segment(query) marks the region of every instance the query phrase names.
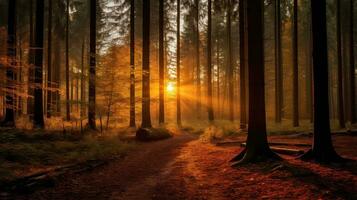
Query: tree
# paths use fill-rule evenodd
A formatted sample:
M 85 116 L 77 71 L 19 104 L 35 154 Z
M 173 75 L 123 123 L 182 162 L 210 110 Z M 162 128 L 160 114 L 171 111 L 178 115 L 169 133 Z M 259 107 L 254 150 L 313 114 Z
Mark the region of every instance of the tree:
M 143 31 L 143 35 L 142 60 L 143 58 L 142 65 L 142 122 L 141 127 L 144 128 L 150 128 L 152 127 L 151 123 L 150 108 L 150 0 L 143 0 Z
M 43 90 L 42 86 L 43 82 L 43 50 L 44 44 L 43 46 L 44 32 L 44 0 L 37 0 L 36 3 L 36 12 L 35 35 L 35 48 L 34 53 L 35 57 L 34 59 L 35 73 L 35 77 L 34 84 L 35 82 L 34 97 L 34 127 L 37 128 L 44 128 L 44 124 L 43 101 Z
M 352 124 L 356 122 L 356 107 L 355 105 L 356 101 L 356 97 L 355 74 L 355 59 L 354 50 L 355 46 L 354 39 L 354 1 L 352 0 L 350 0 L 350 34 L 349 32 L 350 38 L 350 74 L 351 96 L 350 102 L 351 112 L 351 122 Z
M 283 75 L 282 66 L 282 54 L 281 33 L 281 4 L 280 0 L 274 0 L 275 6 L 275 59 L 275 122 L 277 123 L 281 123 L 282 119 L 283 96 L 283 86 L 282 73 Z
M 70 15 L 69 4 L 70 3 L 69 0 L 66 0 L 66 55 L 66 70 L 65 74 L 66 80 L 66 120 L 69 121 L 70 119 L 70 95 L 69 74 L 69 19 Z
M 234 121 L 234 107 L 233 103 L 234 99 L 233 77 L 233 65 L 231 39 L 231 0 L 226 0 L 228 1 L 227 6 L 227 30 L 227 34 L 228 54 L 227 52 L 228 59 L 227 57 L 228 65 L 228 82 L 229 104 L 229 117 L 230 121 Z
M 293 4 L 293 46 L 293 96 L 293 126 L 298 128 L 299 124 L 299 76 L 298 55 L 298 1 L 294 0 Z
M 165 99 L 165 75 L 164 56 L 164 0 L 160 0 L 159 5 L 159 124 L 161 124 L 161 125 L 165 123 L 165 103 L 164 105 Z
M 245 11 L 247 12 L 247 17 L 248 59 L 249 104 L 249 119 L 247 145 L 245 149 L 232 160 L 237 162 L 232 165 L 237 165 L 242 163 L 255 162 L 270 159 L 279 159 L 279 157 L 270 149 L 267 141 L 266 124 L 265 99 L 264 64 L 264 51 L 263 8 L 263 0 L 250 0 L 245 2 L 247 6 Z
M 34 63 L 33 59 L 34 59 L 33 53 L 34 53 L 33 49 L 34 45 L 34 23 L 33 21 L 34 17 L 33 0 L 30 0 L 29 3 L 30 4 L 29 9 L 29 46 L 30 48 L 28 56 L 28 63 L 30 67 L 29 66 L 28 75 L 28 95 L 29 97 L 27 99 L 27 113 L 30 117 L 31 118 L 32 113 L 33 115 L 33 98 L 30 97 L 33 96 L 34 91 L 32 86 L 34 81 L 33 78 L 34 72 L 32 64 Z
M 212 39 L 211 35 L 212 31 L 212 1 L 210 0 L 208 0 L 208 16 L 207 35 L 207 102 L 208 116 L 208 120 L 211 122 L 213 122 L 214 118 L 212 100 L 212 43 L 211 39 Z
M 180 36 L 180 24 L 181 26 L 180 19 L 180 9 L 181 3 L 180 5 L 180 0 L 177 0 L 177 38 L 176 36 L 177 42 L 177 46 L 176 44 L 177 52 L 176 58 L 177 76 L 177 117 L 177 125 L 180 127 L 182 125 L 181 118 L 181 80 L 181 67 L 180 63 L 181 57 L 181 51 L 180 47 L 181 43 Z
M 6 69 L 6 85 L 7 89 L 6 96 L 6 104 L 5 117 L 2 122 L 2 126 L 15 127 L 15 109 L 14 92 L 15 88 L 14 81 L 15 74 L 14 73 L 14 69 L 16 66 L 16 10 L 16 0 L 9 0 L 8 5 L 8 15 L 7 42 L 8 48 L 7 46 L 8 65 Z
M 337 45 L 337 81 L 338 93 L 337 98 L 338 108 L 338 112 L 339 122 L 340 128 L 345 128 L 345 114 L 344 109 L 343 88 L 343 70 L 342 55 L 341 34 L 341 4 L 340 0 L 336 0 L 336 17 Z
M 89 79 L 89 94 L 88 121 L 89 129 L 96 130 L 96 19 L 96 13 L 97 1 L 95 0 L 91 0 L 90 3 L 90 58 Z
M 239 3 L 239 22 L 240 42 L 240 113 L 240 126 L 241 130 L 246 128 L 247 120 L 247 108 L 246 93 L 247 95 L 246 86 L 246 56 L 247 55 L 246 48 L 246 28 L 245 5 L 246 0 L 240 0 Z
M 326 0 L 316 0 L 311 2 L 312 24 L 313 50 L 313 67 L 314 89 L 314 133 L 312 149 L 311 149 L 300 158 L 307 160 L 314 160 L 318 162 L 338 162 L 343 160 L 336 152 L 332 144 L 329 115 L 328 88 L 328 64 L 327 41 L 326 6 Z
M 196 61 L 196 81 L 197 103 L 196 107 L 198 116 L 198 118 L 200 118 L 201 110 L 201 74 L 200 55 L 200 41 L 199 22 L 199 0 L 195 0 L 195 7 L 196 11 L 195 15 L 196 27 L 195 25 L 196 39 L 195 47 L 196 53 L 195 57 Z
M 48 25 L 47 48 L 47 92 L 47 117 L 51 117 L 52 113 L 52 91 L 51 91 L 53 86 L 52 85 L 52 0 L 49 0 L 48 3 Z
M 136 1 L 132 0 L 130 2 L 130 122 L 129 126 L 132 127 L 136 127 L 135 116 L 135 2 Z

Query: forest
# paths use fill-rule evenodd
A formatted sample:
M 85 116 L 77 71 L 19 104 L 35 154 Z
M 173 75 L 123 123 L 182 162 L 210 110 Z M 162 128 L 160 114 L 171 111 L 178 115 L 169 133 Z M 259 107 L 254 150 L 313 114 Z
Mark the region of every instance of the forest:
M 0 199 L 78 199 L 169 200 L 210 199 L 215 200 L 254 199 L 357 199 L 357 97 L 356 93 L 357 1 L 353 0 L 0 0 Z

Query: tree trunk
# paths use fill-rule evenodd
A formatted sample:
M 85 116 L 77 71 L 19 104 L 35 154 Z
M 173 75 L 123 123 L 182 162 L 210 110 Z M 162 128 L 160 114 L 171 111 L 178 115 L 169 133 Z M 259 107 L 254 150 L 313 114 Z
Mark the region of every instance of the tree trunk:
M 299 124 L 299 78 L 298 57 L 298 1 L 294 0 L 293 25 L 293 75 L 293 126 L 298 128 Z
M 8 36 L 7 41 L 8 48 L 7 46 L 8 65 L 6 69 L 6 85 L 7 89 L 6 94 L 6 99 L 5 97 L 6 103 L 5 117 L 2 122 L 2 126 L 15 127 L 15 106 L 16 106 L 14 98 L 15 95 L 14 92 L 16 88 L 14 82 L 15 75 L 14 70 L 16 66 L 16 10 L 16 0 L 8 0 L 8 23 L 7 32 Z
M 84 38 L 82 42 L 81 59 L 81 98 L 80 102 L 81 108 L 80 115 L 81 121 L 84 116 L 85 114 L 85 74 L 84 63 L 85 57 L 84 59 L 85 49 L 85 40 Z
M 28 114 L 30 118 L 32 118 L 33 110 L 33 99 L 32 97 L 34 92 L 33 87 L 33 81 L 34 72 L 32 64 L 34 63 L 34 58 L 33 53 L 34 53 L 33 49 L 34 45 L 34 25 L 33 18 L 34 20 L 33 12 L 34 14 L 33 5 L 33 0 L 30 0 L 29 2 L 30 6 L 29 13 L 29 49 L 28 62 L 29 66 L 28 73 L 28 88 L 27 107 L 27 114 Z
M 132 127 L 136 127 L 135 116 L 135 1 L 131 0 L 130 21 L 130 119 L 129 126 Z
M 181 68 L 180 63 L 181 57 L 180 52 L 181 54 L 180 47 L 180 7 L 180 0 L 177 0 L 177 37 L 176 35 L 177 43 L 176 47 L 177 49 L 177 54 L 176 58 L 177 76 L 177 98 L 177 125 L 180 127 L 182 125 L 181 118 L 181 80 Z
M 165 123 L 165 103 L 164 105 L 165 99 L 165 75 L 164 56 L 164 0 L 160 0 L 159 5 L 159 124 L 161 125 Z
M 220 50 L 218 38 L 216 41 L 216 57 L 217 61 L 216 59 L 217 67 L 217 97 L 216 95 L 217 101 L 217 105 L 216 107 L 218 115 L 220 116 L 221 112 L 221 102 L 220 97 L 221 99 L 220 92 L 221 92 L 220 89 L 220 55 L 219 48 Z
M 312 149 L 300 158 L 305 159 L 312 159 L 319 162 L 333 162 L 342 161 L 342 158 L 336 153 L 332 144 L 330 126 L 328 92 L 328 63 L 327 40 L 326 10 L 326 0 L 317 0 L 311 1 L 312 19 L 313 47 L 313 54 L 314 94 L 314 135 Z
M 142 116 L 142 122 L 141 127 L 144 128 L 150 128 L 152 127 L 151 123 L 150 108 L 150 0 L 143 0 L 143 41 L 142 54 L 143 58 L 142 65 Z
M 207 102 L 208 116 L 208 120 L 211 122 L 215 121 L 214 120 L 214 116 L 212 104 L 212 58 L 211 53 L 212 55 L 212 48 L 211 42 L 212 36 L 211 38 L 212 26 L 212 4 L 211 0 L 208 0 L 208 18 L 207 37 Z
M 196 42 L 195 46 L 196 54 L 196 81 L 197 103 L 196 107 L 197 111 L 197 116 L 199 120 L 201 116 L 201 75 L 200 56 L 200 41 L 199 22 L 199 0 L 195 0 L 196 16 L 195 14 L 196 22 L 196 31 L 195 29 L 196 37 Z
M 34 81 L 36 86 L 34 92 L 34 127 L 37 128 L 44 128 L 44 124 L 43 101 L 43 87 L 42 89 L 43 81 L 43 50 L 44 44 L 43 46 L 44 32 L 44 0 L 37 0 L 36 3 L 36 8 L 35 43 L 35 57 L 34 61 L 35 71 L 35 81 Z
M 264 24 L 263 15 L 263 0 L 246 0 L 247 6 L 248 40 L 248 68 L 249 90 L 249 119 L 247 145 L 245 149 L 233 160 L 238 161 L 236 164 L 261 161 L 268 159 L 278 159 L 279 157 L 274 153 L 270 149 L 267 141 L 266 126 L 265 97 L 264 64 L 264 32 L 263 28 Z
M 355 65 L 354 46 L 354 0 L 350 0 L 350 83 L 351 95 L 350 99 L 351 115 L 351 124 L 357 123 L 356 122 L 356 105 L 355 107 L 356 101 L 356 96 L 355 89 L 356 91 L 355 80 Z
M 66 3 L 67 8 L 66 9 L 66 55 L 66 70 L 65 74 L 66 80 L 66 120 L 69 121 L 70 121 L 70 97 L 69 72 L 69 19 L 70 15 L 69 10 L 69 0 L 67 0 Z
M 336 0 L 336 11 L 337 9 L 336 16 L 336 20 L 337 40 L 337 76 L 338 96 L 337 94 L 338 110 L 339 122 L 340 128 L 345 128 L 345 117 L 344 108 L 343 87 L 343 70 L 342 55 L 341 34 L 341 4 L 340 0 Z
M 228 80 L 229 104 L 229 120 L 233 122 L 234 120 L 234 108 L 233 104 L 234 100 L 234 92 L 233 83 L 234 85 L 233 78 L 233 63 L 232 59 L 233 59 L 232 55 L 231 36 L 231 0 L 228 0 L 227 13 L 227 35 L 228 53 L 227 52 L 228 59 L 227 57 L 228 65 Z
M 282 119 L 283 97 L 283 83 L 282 76 L 283 72 L 282 65 L 282 54 L 281 33 L 281 2 L 280 0 L 276 0 L 274 1 L 275 5 L 275 122 L 277 123 L 281 123 Z
M 51 117 L 52 113 L 52 87 L 53 89 L 52 82 L 52 0 L 49 0 L 48 3 L 48 27 L 47 46 L 48 44 L 47 50 L 48 48 L 47 57 L 47 117 Z
M 247 56 L 246 48 L 246 19 L 245 14 L 246 0 L 240 0 L 239 3 L 239 21 L 240 43 L 240 128 L 242 129 L 246 129 L 247 121 L 247 101 L 246 93 L 247 95 L 246 86 L 247 88 L 246 81 L 247 83 L 246 76 L 246 68 L 247 70 L 246 61 L 246 54 Z
M 96 11 L 97 1 L 95 0 L 91 0 L 90 3 L 90 58 L 89 79 L 89 97 L 88 104 L 89 102 L 88 115 L 88 124 L 90 129 L 95 130 L 96 130 Z

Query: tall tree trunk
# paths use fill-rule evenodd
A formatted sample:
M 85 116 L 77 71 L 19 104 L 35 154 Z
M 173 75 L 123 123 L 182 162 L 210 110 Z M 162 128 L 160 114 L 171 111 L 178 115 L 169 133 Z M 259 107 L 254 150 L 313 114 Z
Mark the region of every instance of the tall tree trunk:
M 328 87 L 328 64 L 327 41 L 326 9 L 326 0 L 316 0 L 311 2 L 313 42 L 313 58 L 314 94 L 314 135 L 312 149 L 302 156 L 302 159 L 312 159 L 321 162 L 333 162 L 342 160 L 340 156 L 335 151 L 332 144 L 331 135 L 329 114 Z
M 338 96 L 337 94 L 338 110 L 339 122 L 340 128 L 345 128 L 345 115 L 344 108 L 343 87 L 343 71 L 342 54 L 341 33 L 341 4 L 340 0 L 336 0 L 336 11 L 337 9 L 336 16 L 336 20 L 337 40 L 337 76 Z
M 48 49 L 47 56 L 47 117 L 51 117 L 53 111 L 52 110 L 52 87 L 53 89 L 52 82 L 52 0 L 49 0 L 48 3 L 48 25 L 47 48 Z
M 217 67 L 217 97 L 216 95 L 217 101 L 217 107 L 216 105 L 218 115 L 220 116 L 221 112 L 221 102 L 220 97 L 221 99 L 220 92 L 221 92 L 220 89 L 220 72 L 221 74 L 220 69 L 220 55 L 219 48 L 220 50 L 218 38 L 216 41 L 216 57 L 217 61 L 216 59 Z
M 356 101 L 356 95 L 355 76 L 355 64 L 354 45 L 354 0 L 350 0 L 350 83 L 351 95 L 350 99 L 351 115 L 351 124 L 357 123 L 356 122 L 356 105 L 355 107 Z
M 308 32 L 307 46 L 306 53 L 306 97 L 306 112 L 308 115 L 311 123 L 312 121 L 313 123 L 313 74 L 312 69 L 313 71 L 312 65 L 313 67 L 312 50 L 312 40 L 311 21 L 311 16 L 309 16 L 310 21 L 309 19 Z
M 96 11 L 97 1 L 95 0 L 91 0 L 90 3 L 90 58 L 89 79 L 89 97 L 88 102 L 89 106 L 88 111 L 88 124 L 90 129 L 95 130 L 96 130 Z
M 14 70 L 16 66 L 16 10 L 16 0 L 8 0 L 8 13 L 7 42 L 8 48 L 7 46 L 8 65 L 6 69 L 6 85 L 7 89 L 6 94 L 6 104 L 5 117 L 2 123 L 3 126 L 14 127 L 15 125 L 15 106 L 16 106 L 14 98 L 14 92 L 16 89 L 14 82 L 15 75 Z
M 212 48 L 212 44 L 211 40 L 212 38 L 211 34 L 212 30 L 212 4 L 211 0 L 208 0 L 208 18 L 207 37 L 207 102 L 208 116 L 208 120 L 213 123 L 214 117 L 212 102 Z
M 232 55 L 231 36 L 231 0 L 228 0 L 227 13 L 227 39 L 228 51 L 227 56 L 228 56 L 227 60 L 228 62 L 228 81 L 229 103 L 229 120 L 233 122 L 234 120 L 234 103 L 233 105 L 234 99 L 234 92 L 233 83 L 234 85 L 233 76 L 233 63 L 232 59 L 233 59 Z
M 177 43 L 176 47 L 177 49 L 176 63 L 177 71 L 177 94 L 177 125 L 180 127 L 182 125 L 181 118 L 181 80 L 181 67 L 180 62 L 181 58 L 180 43 L 180 9 L 181 3 L 180 5 L 180 0 L 177 0 L 177 37 L 176 35 Z
M 34 23 L 33 21 L 34 17 L 33 12 L 34 14 L 33 5 L 33 0 L 30 0 L 29 3 L 30 4 L 29 8 L 29 49 L 28 62 L 29 66 L 28 75 L 28 88 L 27 107 L 27 114 L 28 114 L 30 118 L 32 118 L 33 110 L 33 99 L 32 97 L 34 93 L 33 86 L 33 81 L 34 72 L 32 64 L 34 63 L 34 58 L 33 53 L 34 53 L 33 49 L 34 45 Z
M 143 58 L 142 65 L 142 122 L 141 127 L 144 128 L 150 128 L 152 127 L 151 123 L 150 108 L 150 0 L 143 0 L 143 41 L 142 54 Z
M 43 101 L 43 87 L 42 89 L 43 83 L 43 50 L 44 44 L 43 46 L 44 32 L 44 0 L 37 0 L 36 3 L 36 8 L 35 43 L 35 57 L 34 61 L 35 71 L 35 79 L 34 102 L 34 106 L 37 108 L 34 108 L 34 127 L 39 128 L 44 128 L 44 124 Z
M 234 159 L 238 164 L 243 163 L 260 161 L 268 159 L 278 159 L 279 157 L 270 150 L 267 140 L 266 125 L 265 98 L 264 62 L 264 22 L 263 17 L 264 13 L 263 8 L 263 0 L 251 0 L 247 1 L 247 9 L 248 45 L 248 68 L 249 90 L 249 121 L 248 130 L 247 147 L 236 157 Z
M 298 128 L 299 124 L 299 78 L 298 57 L 298 0 L 294 0 L 294 4 L 293 9 L 294 9 L 293 16 L 293 63 L 293 126 Z
M 282 65 L 282 54 L 281 33 L 281 2 L 280 0 L 276 0 L 274 1 L 275 5 L 275 122 L 277 123 L 281 123 L 282 119 L 283 97 L 283 83 L 282 76 L 283 72 Z
M 195 0 L 195 7 L 196 11 L 195 16 L 196 24 L 195 28 L 197 29 L 195 30 L 196 36 L 196 42 L 195 46 L 196 54 L 196 82 L 197 102 L 196 108 L 197 110 L 197 116 L 199 120 L 201 116 L 201 75 L 200 56 L 200 41 L 199 22 L 199 0 Z
M 246 71 L 247 67 L 246 64 L 246 54 L 247 56 L 246 47 L 246 19 L 245 14 L 246 0 L 240 0 L 239 3 L 239 21 L 240 43 L 240 128 L 242 129 L 246 129 L 247 121 L 247 95 L 246 97 L 247 92 L 246 87 L 247 87 L 246 82 L 247 82 L 246 77 Z
M 67 0 L 66 3 L 66 41 L 66 69 L 65 75 L 66 77 L 66 120 L 69 121 L 70 121 L 70 97 L 69 72 L 69 19 L 70 15 L 69 6 L 69 0 Z
M 159 5 L 159 124 L 161 125 L 165 123 L 165 103 L 164 105 L 165 99 L 165 75 L 164 56 L 164 0 L 160 0 Z
M 136 127 L 135 116 L 135 0 L 131 0 L 130 17 L 130 119 L 129 126 L 132 127 Z

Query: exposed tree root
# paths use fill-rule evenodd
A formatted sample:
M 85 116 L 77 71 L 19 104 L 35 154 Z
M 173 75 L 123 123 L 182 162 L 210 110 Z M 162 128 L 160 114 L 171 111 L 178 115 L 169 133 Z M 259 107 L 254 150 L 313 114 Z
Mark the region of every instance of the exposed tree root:
M 320 151 L 320 153 L 318 153 L 312 149 L 309 149 L 307 152 L 297 158 L 305 161 L 315 161 L 315 162 L 328 164 L 329 163 L 344 163 L 352 161 L 352 160 L 344 158 L 340 156 L 334 151 Z
M 254 163 L 268 161 L 278 161 L 282 160 L 282 158 L 268 148 L 263 148 L 251 150 L 250 150 L 246 148 L 235 157 L 230 161 L 233 162 L 231 166 L 234 167 L 236 167 L 240 165 L 250 163 Z

